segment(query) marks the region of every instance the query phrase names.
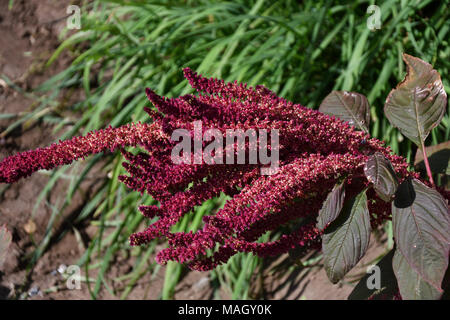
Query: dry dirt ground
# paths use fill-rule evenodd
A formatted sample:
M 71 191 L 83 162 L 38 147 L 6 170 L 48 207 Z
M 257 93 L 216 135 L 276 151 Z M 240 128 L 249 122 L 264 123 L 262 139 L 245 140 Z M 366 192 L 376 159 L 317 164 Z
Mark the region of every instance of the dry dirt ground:
M 63 212 L 52 231 L 53 236 L 47 250 L 32 269 L 27 269 L 26 257 L 32 252 L 43 237 L 52 212 L 52 207 L 58 201 L 58 191 L 65 186 L 56 186 L 49 197 L 32 213 L 36 199 L 48 180 L 48 175 L 40 173 L 10 186 L 0 186 L 0 225 L 5 224 L 14 236 L 5 264 L 0 272 L 0 299 L 91 299 L 85 283 L 80 290 L 68 290 L 62 277 L 58 270 L 61 265 L 70 265 L 76 262 L 83 252 L 74 232 L 61 233 L 68 226 L 80 234 L 84 243 L 88 243 L 93 230 L 89 224 L 72 224 L 78 208 L 96 188 L 95 177 L 88 178 L 76 194 L 69 208 Z M 77 1 L 47 0 L 15 0 L 12 10 L 8 9 L 8 0 L 0 0 L 0 75 L 5 75 L 22 90 L 29 91 L 70 64 L 71 56 L 66 52 L 47 70 L 43 65 L 60 42 L 58 35 L 64 27 L 67 6 Z M 373 239 L 369 253 L 347 279 L 342 284 L 332 285 L 328 280 L 320 262 L 308 268 L 297 267 L 288 274 L 286 268 L 292 267 L 292 262 L 287 255 L 266 263 L 261 277 L 255 277 L 253 287 L 264 299 L 346 299 L 353 286 L 347 282 L 357 275 L 364 274 L 368 263 L 386 250 L 386 244 Z M 0 139 L 0 158 L 25 150 L 47 145 L 59 138 L 52 134 L 51 126 L 41 122 L 25 124 Z M 177 287 L 175 294 L 175 299 L 211 299 L 213 296 L 208 273 L 187 272 Z M 1 82 L 0 91 L 0 113 L 19 113 L 31 111 L 36 102 Z M 133 299 L 157 299 L 163 285 L 164 266 L 155 277 L 141 279 L 129 296 Z M 109 271 L 108 276 L 115 277 L 125 274 L 131 270 L 133 260 L 116 256 L 114 267 Z M 60 97 L 60 101 L 70 101 L 83 99 L 82 93 L 65 93 Z M 15 119 L 0 119 L 0 135 Z M 117 298 L 102 290 L 100 299 Z M 122 283 L 113 283 L 113 289 L 120 292 Z M 230 298 L 225 289 L 221 298 Z

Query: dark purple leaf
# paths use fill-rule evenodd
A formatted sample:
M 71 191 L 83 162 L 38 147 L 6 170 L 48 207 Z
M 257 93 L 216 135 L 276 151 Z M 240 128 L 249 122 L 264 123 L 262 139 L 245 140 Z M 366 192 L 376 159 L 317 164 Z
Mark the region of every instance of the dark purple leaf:
M 405 300 L 439 300 L 443 293 L 443 290 L 435 287 L 431 284 L 423 279 L 419 272 L 416 271 L 407 261 L 400 251 L 396 250 L 393 259 L 393 266 L 402 297 Z
M 11 233 L 7 230 L 6 226 L 0 226 L 0 269 L 3 265 L 4 261 L 6 257 L 7 251 L 9 247 L 12 240 L 12 238 Z
M 367 203 L 366 191 L 364 191 L 345 203 L 343 208 L 337 219 L 326 229 L 323 238 L 323 250 L 325 270 L 331 282 L 336 283 L 344 277 L 346 273 L 355 266 L 365 253 L 369 245 L 370 233 L 370 218 Z
M 395 195 L 394 204 L 396 208 L 405 208 L 410 207 L 413 203 L 415 199 L 416 195 L 411 181 L 411 178 L 407 178 L 400 184 Z
M 336 184 L 332 191 L 328 195 L 322 206 L 321 210 L 319 211 L 317 227 L 320 231 L 323 231 L 329 223 L 333 222 L 337 217 L 341 211 L 344 204 L 345 192 L 343 181 L 342 183 Z
M 369 289 L 367 282 L 371 276 L 375 275 L 369 272 L 361 279 L 350 294 L 348 298 L 350 300 L 364 300 L 371 299 L 376 300 L 380 299 L 383 300 L 390 299 L 392 300 L 394 296 L 398 291 L 398 287 L 397 282 L 392 266 L 392 260 L 394 255 L 395 249 L 391 249 L 376 265 L 380 271 L 380 289 L 372 288 L 374 289 Z
M 318 109 L 321 112 L 338 118 L 361 130 L 368 132 L 368 128 L 370 121 L 369 103 L 367 99 L 364 95 L 357 93 L 345 91 L 332 91 L 323 101 Z
M 441 284 L 448 265 L 450 250 L 450 217 L 447 203 L 437 191 L 426 186 L 416 178 L 410 182 L 414 191 L 415 197 L 411 205 L 405 208 L 398 208 L 394 202 L 392 206 L 393 228 L 396 245 L 396 253 L 393 260 L 393 266 L 398 282 L 401 294 L 404 299 L 436 299 L 442 293 Z
M 447 98 L 439 73 L 428 63 L 418 58 L 403 53 L 403 59 L 407 66 L 407 74 L 405 78 L 396 88 L 391 91 L 386 100 L 384 111 L 391 124 L 399 129 L 401 133 L 413 141 L 416 145 L 420 146 L 432 129 L 438 125 L 442 118 L 446 110 Z
M 381 153 L 378 152 L 370 156 L 364 167 L 364 172 L 369 182 L 371 182 L 376 192 L 380 198 L 387 202 L 391 201 L 398 187 L 398 180 L 395 172 L 389 160 Z

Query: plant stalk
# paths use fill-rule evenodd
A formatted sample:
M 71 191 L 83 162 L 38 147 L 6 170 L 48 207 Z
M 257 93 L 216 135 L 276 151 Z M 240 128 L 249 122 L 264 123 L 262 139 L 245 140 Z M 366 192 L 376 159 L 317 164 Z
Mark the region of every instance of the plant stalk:
M 423 141 L 422 139 L 421 145 L 421 149 L 423 154 L 425 166 L 426 168 L 427 174 L 429 178 L 430 183 L 431 183 L 433 188 L 436 188 L 435 185 L 432 175 L 432 174 L 429 163 L 425 148 L 425 146 Z

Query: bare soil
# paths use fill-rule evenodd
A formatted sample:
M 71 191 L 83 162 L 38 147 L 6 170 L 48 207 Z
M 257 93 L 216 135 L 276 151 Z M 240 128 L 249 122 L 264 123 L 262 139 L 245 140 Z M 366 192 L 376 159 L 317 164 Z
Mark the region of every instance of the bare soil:
M 5 224 L 14 236 L 4 267 L 0 272 L 0 299 L 91 299 L 85 283 L 80 290 L 67 290 L 65 281 L 58 270 L 63 265 L 67 266 L 76 262 L 84 251 L 76 234 L 81 235 L 82 243 L 87 244 L 94 230 L 89 224 L 73 224 L 79 208 L 97 188 L 95 175 L 86 180 L 75 195 L 71 204 L 59 217 L 48 248 L 32 269 L 27 269 L 27 259 L 42 239 L 54 207 L 60 199 L 58 191 L 65 187 L 63 183 L 55 187 L 50 196 L 33 211 L 38 196 L 48 181 L 48 175 L 40 173 L 9 186 L 0 186 L 0 225 Z M 8 0 L 0 0 L 0 75 L 5 75 L 17 86 L 27 92 L 69 65 L 72 60 L 69 53 L 65 53 L 49 68 L 44 67 L 45 63 L 61 41 L 58 37 L 65 24 L 66 6 L 77 2 L 65 0 L 15 0 L 12 10 L 8 9 Z M 369 252 L 345 281 L 337 285 L 332 285 L 327 278 L 320 261 L 311 267 L 295 267 L 293 272 L 286 272 L 292 265 L 292 260 L 286 255 L 273 260 L 267 260 L 260 276 L 255 276 L 254 283 L 255 298 L 274 299 L 346 299 L 353 287 L 348 281 L 365 273 L 366 265 L 386 250 L 384 241 L 372 241 Z M 0 158 L 25 150 L 45 146 L 58 139 L 52 132 L 52 127 L 42 122 L 24 124 L 0 139 Z M 214 299 L 208 273 L 187 272 L 176 287 L 175 299 Z M 37 102 L 10 87 L 4 82 L 0 82 L 0 113 L 19 113 L 31 111 Z M 157 299 L 163 286 L 165 270 L 163 266 L 156 276 L 141 279 L 130 294 L 130 299 Z M 113 269 L 107 274 L 111 277 L 117 277 L 131 271 L 134 258 L 116 256 Z M 82 93 L 62 93 L 61 101 L 83 100 Z M 0 120 L 0 135 L 15 119 Z M 101 299 L 116 299 L 104 289 L 100 294 Z M 113 290 L 123 290 L 123 282 L 113 282 Z M 220 298 L 230 298 L 229 292 L 224 289 Z M 63 232 L 69 225 L 71 232 Z

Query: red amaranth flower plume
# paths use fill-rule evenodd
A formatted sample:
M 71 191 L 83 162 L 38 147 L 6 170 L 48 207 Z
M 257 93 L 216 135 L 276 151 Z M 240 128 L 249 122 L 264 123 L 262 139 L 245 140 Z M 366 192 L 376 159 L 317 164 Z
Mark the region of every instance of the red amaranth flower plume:
M 263 86 L 252 88 L 246 85 L 205 78 L 186 68 L 184 73 L 192 87 L 199 91 L 198 95 L 187 95 L 172 99 L 162 98 L 148 88 L 146 94 L 157 110 L 146 108 L 153 120 L 152 124 L 132 124 L 115 129 L 109 128 L 33 151 L 24 152 L 4 159 L 0 164 L 0 182 L 11 183 L 40 169 L 50 169 L 73 161 L 91 154 L 119 148 L 128 162 L 123 164 L 129 176 L 121 176 L 120 180 L 133 190 L 147 192 L 160 202 L 160 206 L 139 206 L 140 211 L 148 218 L 159 217 L 147 230 L 131 235 L 131 245 L 142 245 L 158 237 L 166 237 L 169 246 L 158 254 L 157 259 L 161 264 L 171 260 L 187 263 L 193 269 L 208 270 L 226 261 L 237 252 L 252 252 L 260 256 L 278 255 L 296 247 L 320 247 L 321 233 L 314 227 L 317 215 L 328 193 L 338 181 L 345 179 L 347 198 L 356 195 L 369 184 L 362 171 L 369 155 L 379 152 L 389 159 L 400 180 L 417 174 L 407 172 L 407 163 L 379 141 L 339 120 L 319 112 L 285 100 Z M 261 164 L 208 164 L 203 161 L 199 164 L 174 164 L 171 160 L 171 151 L 175 143 L 169 138 L 175 129 L 184 129 L 193 134 L 193 122 L 201 120 L 204 128 L 216 128 L 224 134 L 226 129 L 279 129 L 279 171 L 267 177 L 260 174 Z M 232 197 L 216 214 L 203 216 L 203 228 L 197 232 L 171 233 L 171 227 L 197 206 L 222 193 Z M 373 227 L 390 217 L 390 207 L 373 192 L 368 192 Z M 291 232 L 273 242 L 259 243 L 258 239 L 263 233 L 291 226 Z M 145 150 L 135 155 L 122 149 L 127 146 L 140 147 Z

